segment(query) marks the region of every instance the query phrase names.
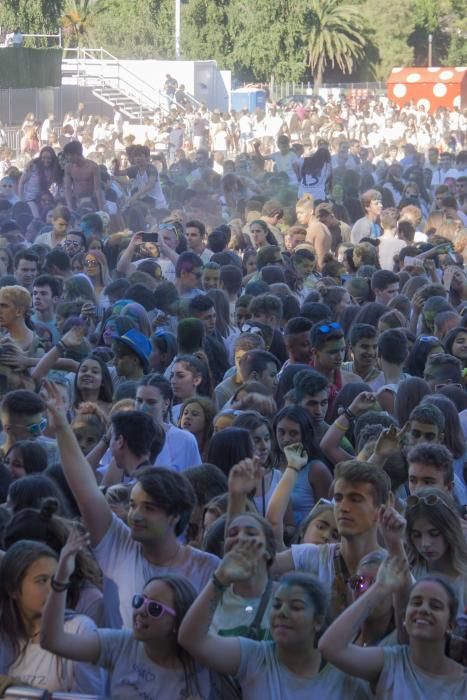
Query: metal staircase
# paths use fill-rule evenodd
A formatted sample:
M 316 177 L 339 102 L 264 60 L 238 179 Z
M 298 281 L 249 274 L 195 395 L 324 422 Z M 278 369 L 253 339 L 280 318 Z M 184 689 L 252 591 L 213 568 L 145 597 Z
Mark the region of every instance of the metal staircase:
M 79 86 L 91 88 L 93 94 L 99 99 L 111 106 L 118 106 L 123 114 L 130 120 L 142 123 L 145 118 L 152 118 L 157 109 L 169 114 L 171 105 L 176 105 L 178 113 L 184 112 L 185 108 L 160 90 L 151 85 L 124 65 L 118 59 L 103 48 L 96 49 L 84 48 L 65 49 L 62 61 L 62 80 L 64 84 L 73 84 Z M 192 106 L 198 107 L 202 105 L 193 95 L 186 93 L 187 102 Z
M 141 122 L 146 118 L 152 118 L 156 110 L 169 111 L 169 103 L 162 92 L 152 86 L 136 74 L 124 66 L 118 59 L 103 48 L 95 49 L 81 48 L 67 49 L 62 60 L 62 79 L 64 84 L 74 84 L 79 86 L 91 88 L 93 94 L 99 99 L 111 106 L 118 106 L 123 114 L 131 120 Z

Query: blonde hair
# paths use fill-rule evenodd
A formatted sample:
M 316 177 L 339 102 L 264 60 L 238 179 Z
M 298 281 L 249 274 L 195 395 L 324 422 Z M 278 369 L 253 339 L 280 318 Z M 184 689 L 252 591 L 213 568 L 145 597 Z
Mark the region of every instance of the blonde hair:
M 25 313 L 30 310 L 32 303 L 31 293 L 23 287 L 19 285 L 14 285 L 10 286 L 6 286 L 0 289 L 0 298 L 8 302 L 12 303 L 15 307 L 23 309 Z
M 109 415 L 112 416 L 116 413 L 122 411 L 131 411 L 135 410 L 135 400 L 130 398 L 124 398 L 115 403 L 112 407 Z
M 314 207 L 314 200 L 313 196 L 309 193 L 306 193 L 298 200 L 296 204 L 296 208 L 306 208 L 313 209 Z

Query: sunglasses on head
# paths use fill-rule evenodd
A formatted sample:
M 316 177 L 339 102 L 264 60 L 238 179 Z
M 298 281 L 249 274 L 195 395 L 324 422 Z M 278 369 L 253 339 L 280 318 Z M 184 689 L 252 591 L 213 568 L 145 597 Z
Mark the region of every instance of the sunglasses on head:
M 247 324 L 246 323 L 242 325 L 241 330 L 242 333 L 250 333 L 258 335 L 262 335 L 262 331 L 258 326 Z
M 438 503 L 440 499 L 437 494 L 433 494 L 429 496 L 423 496 L 411 495 L 407 497 L 406 502 L 407 508 L 412 508 L 418 505 L 420 502 L 426 504 L 424 505 L 432 506 Z
M 375 577 L 367 575 L 354 575 L 350 577 L 348 582 L 350 589 L 356 592 L 362 593 L 368 590 L 375 581 Z
M 342 329 L 340 324 L 336 322 L 332 322 L 332 323 L 322 325 L 318 325 L 317 328 L 318 331 L 324 334 L 328 334 L 329 333 L 333 330 L 338 330 Z
M 161 618 L 164 614 L 168 614 L 176 618 L 176 611 L 160 602 L 149 598 L 147 596 L 139 594 L 135 594 L 132 599 L 132 605 L 133 609 L 138 610 L 142 608 L 151 617 L 155 619 Z

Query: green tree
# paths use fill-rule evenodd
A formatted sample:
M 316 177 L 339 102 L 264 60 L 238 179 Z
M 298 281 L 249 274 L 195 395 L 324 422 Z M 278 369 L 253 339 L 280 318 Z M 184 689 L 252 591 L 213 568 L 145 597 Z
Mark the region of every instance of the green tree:
M 373 0 L 365 0 L 362 4 L 358 3 L 358 9 L 371 35 L 372 41 L 378 50 L 379 58 L 375 63 L 374 70 L 376 78 L 384 81 L 388 77 L 393 67 L 413 65 L 413 47 L 409 46 L 408 39 L 414 30 L 415 26 L 411 3 L 406 0 L 392 0 L 384 6 L 384 14 L 382 14 L 380 3 Z
M 365 48 L 364 25 L 361 15 L 355 7 L 339 0 L 311 0 L 309 9 L 308 61 L 315 80 L 315 85 L 319 86 L 322 82 L 324 72 L 327 66 L 333 67 L 337 65 L 343 73 L 351 73 L 355 63 L 363 57 Z
M 68 0 L 65 8 L 65 12 L 60 19 L 60 23 L 63 29 L 64 39 L 65 46 L 91 46 L 93 42 L 93 29 L 98 16 L 108 14 L 110 6 L 107 0 Z
M 229 61 L 233 46 L 229 29 L 230 0 L 192 0 L 183 6 L 181 28 L 181 44 L 183 57 L 202 60 L 215 59 L 221 68 L 229 68 Z
M 174 28 L 174 0 L 112 0 L 110 12 L 96 17 L 93 29 L 93 36 L 96 45 L 104 47 L 110 52 L 120 58 L 163 58 L 170 59 L 175 57 Z
M 246 80 L 268 81 L 273 74 L 277 80 L 299 81 L 306 71 L 305 54 L 305 45 L 307 36 L 306 15 L 306 0 L 254 0 L 232 0 L 229 13 L 229 30 L 232 49 L 229 59 L 236 74 Z
M 57 34 L 59 26 L 59 18 L 63 12 L 64 0 L 3 0 L 0 4 L 0 26 L 10 32 L 18 26 L 23 33 L 38 34 Z M 27 39 L 24 45 L 39 46 L 47 46 L 47 40 L 37 41 Z

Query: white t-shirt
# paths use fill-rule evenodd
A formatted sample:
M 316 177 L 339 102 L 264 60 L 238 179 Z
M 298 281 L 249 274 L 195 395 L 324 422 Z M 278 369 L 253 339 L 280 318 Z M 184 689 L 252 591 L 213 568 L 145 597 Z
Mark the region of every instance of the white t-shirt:
M 160 567 L 152 564 L 144 557 L 141 545 L 133 540 L 130 530 L 120 519 L 113 515 L 110 527 L 93 552 L 104 576 L 104 597 L 106 617 L 106 625 L 113 628 L 132 627 L 132 612 L 131 601 L 134 594 L 142 592 L 146 583 L 150 578 L 173 572 L 187 577 L 198 592 L 204 587 L 219 564 L 219 559 L 215 556 L 187 546 L 181 548 L 179 555 L 174 559 L 171 566 Z
M 184 700 L 188 698 L 199 700 L 208 700 L 210 693 L 209 672 L 204 668 L 197 666 L 196 678 L 189 676 L 187 686 L 183 669 L 169 669 L 159 666 L 149 659 L 145 652 L 143 643 L 135 640 L 130 630 L 99 629 L 98 634 L 101 645 L 101 653 L 97 663 L 110 671 L 110 695 L 113 700 Z
M 332 588 L 336 574 L 334 566 L 335 551 L 337 546 L 336 543 L 320 545 L 308 544 L 292 545 L 291 550 L 295 569 L 316 576 L 328 591 Z
M 276 647 L 274 642 L 257 642 L 244 638 L 240 638 L 241 652 L 241 659 L 239 671 L 236 677 L 241 686 L 243 700 L 309 700 L 313 698 L 325 700 L 369 700 L 373 697 L 368 684 L 364 681 L 345 674 L 329 664 L 325 665 L 316 676 L 310 679 L 299 676 L 292 672 L 279 661 L 276 654 Z M 400 700 L 406 696 L 399 695 Z
M 154 464 L 157 467 L 166 467 L 181 472 L 189 467 L 199 465 L 203 462 L 200 455 L 197 441 L 193 434 L 187 431 L 171 425 L 166 432 L 164 445 Z
M 467 697 L 467 673 L 461 674 L 457 677 L 445 676 L 430 674 L 417 667 L 411 659 L 408 646 L 395 646 L 384 647 L 384 665 L 377 684 L 375 698 L 379 700 L 463 700 Z
M 74 692 L 101 695 L 104 691 L 104 675 L 101 670 L 91 664 L 74 662 L 57 656 L 45 650 L 37 643 L 29 643 L 26 652 L 13 664 L 4 670 L 2 663 L 2 672 L 18 679 L 21 683 L 48 690 L 50 692 Z M 89 634 L 97 629 L 93 621 L 82 615 L 75 615 L 64 622 L 65 633 L 72 634 Z
M 300 167 L 300 160 L 294 151 L 291 150 L 285 155 L 279 152 L 271 154 L 270 159 L 274 162 L 276 170 L 279 172 L 284 172 L 287 174 L 290 185 L 297 185 L 298 181 L 297 174 L 293 166 Z

